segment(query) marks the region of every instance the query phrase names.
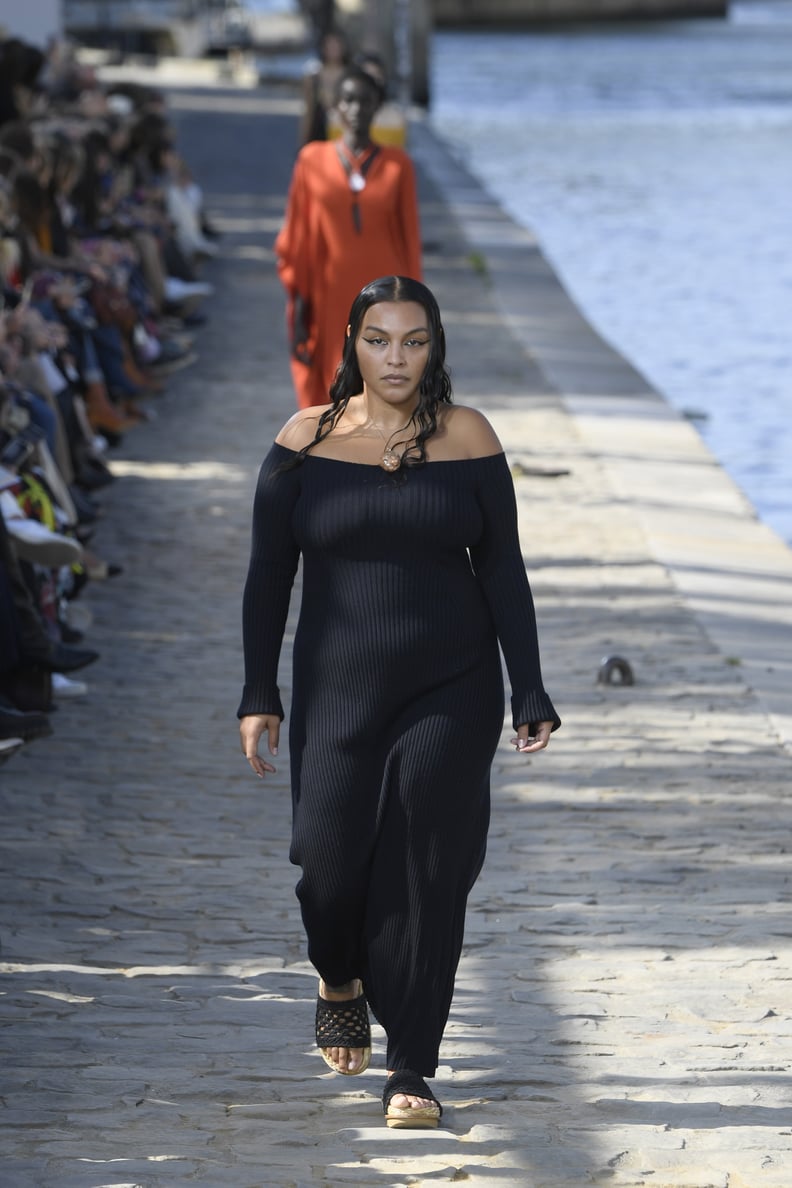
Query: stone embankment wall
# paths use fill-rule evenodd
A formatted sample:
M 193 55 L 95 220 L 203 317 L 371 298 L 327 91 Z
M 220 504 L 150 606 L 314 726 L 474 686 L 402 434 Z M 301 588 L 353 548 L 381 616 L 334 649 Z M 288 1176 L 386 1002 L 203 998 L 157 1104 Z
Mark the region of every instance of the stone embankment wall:
M 728 10 L 727 0 L 433 0 L 432 11 L 436 26 L 449 25 L 544 23 L 572 20 L 628 19 L 649 19 L 679 17 L 724 17 Z

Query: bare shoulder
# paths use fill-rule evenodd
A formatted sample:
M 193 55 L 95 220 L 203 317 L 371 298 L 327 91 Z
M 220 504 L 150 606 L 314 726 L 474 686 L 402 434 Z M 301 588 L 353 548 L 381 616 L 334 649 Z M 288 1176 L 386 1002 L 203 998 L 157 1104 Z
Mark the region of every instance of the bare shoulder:
M 278 433 L 275 440 L 279 444 L 291 450 L 299 451 L 314 440 L 319 419 L 324 412 L 331 406 L 329 404 L 299 410 L 285 424 Z
M 451 405 L 444 410 L 443 423 L 444 433 L 449 451 L 453 456 L 461 459 L 490 456 L 504 452 L 503 448 L 492 426 L 485 416 L 475 409 L 467 406 Z

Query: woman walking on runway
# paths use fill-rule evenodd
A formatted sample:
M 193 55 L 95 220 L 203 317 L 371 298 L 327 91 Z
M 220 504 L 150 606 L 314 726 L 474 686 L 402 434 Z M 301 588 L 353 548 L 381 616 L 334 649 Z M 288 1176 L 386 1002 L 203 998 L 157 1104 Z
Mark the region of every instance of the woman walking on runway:
M 336 110 L 343 129 L 341 140 L 308 142 L 299 153 L 292 176 L 284 224 L 275 242 L 280 278 L 286 290 L 292 376 L 299 408 L 326 404 L 339 361 L 348 311 L 357 292 L 368 282 L 381 275 L 399 273 L 421 279 L 421 248 L 414 168 L 408 155 L 401 148 L 375 145 L 369 136 L 373 117 L 383 97 L 376 81 L 359 67 L 347 67 L 338 85 Z
M 303 557 L 303 596 L 294 644 L 290 744 L 293 799 L 292 861 L 303 869 L 297 888 L 311 959 L 320 976 L 315 1039 L 328 1066 L 347 1076 L 365 1071 L 372 1052 L 367 1004 L 388 1035 L 384 1109 L 389 1126 L 436 1126 L 442 1110 L 423 1078 L 434 1076 L 461 950 L 467 897 L 483 864 L 489 818 L 489 772 L 504 720 L 501 643 L 512 686 L 513 743 L 523 755 L 542 750 L 560 722 L 542 683 L 533 603 L 521 554 L 510 471 L 493 428 L 476 410 L 452 404 L 439 310 L 431 291 L 414 279 L 389 275 L 367 285 L 353 302 L 340 369 L 327 406 L 300 411 L 283 427 L 262 466 L 255 498 L 251 563 L 244 596 L 245 689 L 239 710 L 242 750 L 259 777 L 276 770 L 258 751 L 264 734 L 274 757 L 284 713 L 277 684 L 278 661 L 297 561 Z

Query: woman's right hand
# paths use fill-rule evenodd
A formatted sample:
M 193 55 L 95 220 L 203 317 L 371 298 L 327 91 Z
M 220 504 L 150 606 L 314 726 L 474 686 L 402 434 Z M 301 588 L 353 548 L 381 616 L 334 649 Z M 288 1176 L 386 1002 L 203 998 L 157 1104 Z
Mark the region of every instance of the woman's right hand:
M 275 773 L 276 769 L 273 765 L 260 757 L 258 753 L 259 744 L 262 734 L 266 732 L 268 736 L 268 749 L 271 755 L 277 756 L 280 726 L 280 719 L 278 715 L 266 714 L 245 715 L 240 721 L 240 735 L 242 750 L 252 769 L 260 778 L 264 778 L 266 772 Z
M 312 364 L 312 355 L 309 345 L 311 317 L 309 303 L 298 294 L 294 294 L 292 302 L 291 350 L 293 358 L 307 366 Z

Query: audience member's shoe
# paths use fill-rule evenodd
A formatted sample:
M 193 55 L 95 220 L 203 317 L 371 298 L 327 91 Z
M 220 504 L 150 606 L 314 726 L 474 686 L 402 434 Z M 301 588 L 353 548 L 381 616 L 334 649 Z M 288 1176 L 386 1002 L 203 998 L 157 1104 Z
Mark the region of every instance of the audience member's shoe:
M 200 226 L 202 234 L 208 238 L 214 240 L 222 238 L 222 232 L 208 219 L 206 215 L 203 215 L 201 219 Z
M 62 619 L 58 619 L 58 626 L 62 642 L 71 645 L 80 644 L 85 637 L 85 633 L 81 630 L 72 626 L 67 622 Z
M 105 437 L 111 445 L 119 444 L 122 434 L 136 425 L 137 421 L 130 418 L 125 418 L 109 399 L 105 385 L 97 382 L 86 384 L 85 399 L 88 416 L 91 427 Z
M 140 423 L 148 422 L 156 419 L 156 413 L 148 406 L 137 403 L 137 398 L 125 398 L 123 402 L 123 409 L 125 414 L 136 419 Z M 139 394 L 142 396 L 148 394 Z
M 170 359 L 157 360 L 152 366 L 152 370 L 158 375 L 168 375 L 189 366 L 198 360 L 198 355 L 195 353 L 181 353 L 177 356 Z
M 9 758 L 25 745 L 23 738 L 14 737 L 4 739 L 0 737 L 0 765 L 4 763 Z
M 112 483 L 115 477 L 107 466 L 97 458 L 93 458 L 84 460 L 75 477 L 75 482 L 78 487 L 85 491 L 97 490 Z
M 202 326 L 208 322 L 208 315 L 197 310 L 186 313 L 182 320 L 185 326 L 189 328 Z
M 72 679 L 60 673 L 56 672 L 52 674 L 52 688 L 53 696 L 57 699 L 81 697 L 88 693 L 88 689 L 87 684 L 79 680 Z
M 91 580 L 106 580 L 109 578 L 117 576 L 123 573 L 123 567 L 116 563 L 110 563 L 91 554 L 87 558 L 85 564 L 86 573 Z
M 6 522 L 6 527 L 13 540 L 15 551 L 20 560 L 38 564 L 46 568 L 57 568 L 67 565 L 71 565 L 80 560 L 82 556 L 82 547 L 78 540 L 52 532 L 39 522 L 23 518 L 15 519 Z
M 0 738 L 17 738 L 25 742 L 38 738 L 46 737 L 52 734 L 52 728 L 48 718 L 44 712 L 18 710 L 4 698 L 0 697 Z
M 181 316 L 174 315 L 162 317 L 159 322 L 159 328 L 163 334 L 183 334 L 187 330 L 204 325 L 208 322 L 208 315 L 196 309 L 194 312 L 187 315 L 182 314 Z
M 148 372 L 148 366 L 156 359 L 158 352 L 155 352 L 152 357 L 144 360 L 144 367 L 139 366 L 131 359 L 125 362 L 125 375 L 135 390 L 135 394 L 156 394 L 162 391 L 162 384 Z
M 78 540 L 52 531 L 43 524 L 23 515 L 18 503 L 8 491 L 0 492 L 0 509 L 9 535 L 12 539 L 16 553 L 21 560 L 39 564 L 46 568 L 55 568 L 73 564 L 82 558 L 83 550 Z
M 175 315 L 163 315 L 158 318 L 155 324 L 157 335 L 165 337 L 175 334 L 179 334 L 185 332 L 185 324 L 184 319 L 174 314 Z M 156 357 L 159 352 L 158 348 L 152 353 L 152 358 Z M 160 339 L 156 338 L 153 340 L 158 344 Z
M 193 245 L 195 254 L 198 257 L 212 258 L 217 256 L 219 250 L 219 246 L 204 236 L 196 237 Z
M 60 607 L 60 618 L 67 623 L 70 628 L 85 632 L 91 628 L 94 618 L 93 613 L 88 606 L 70 601 L 68 601 Z M 68 643 L 73 641 L 64 640 Z
M 147 392 L 132 386 L 109 390 L 109 395 L 119 417 L 123 420 L 128 420 L 132 425 L 136 425 L 141 419 L 137 414 L 137 410 L 134 402 L 147 396 Z
M 81 647 L 62 642 L 54 642 L 51 647 L 49 654 L 42 658 L 36 657 L 35 663 L 50 673 L 67 673 L 76 671 L 85 667 L 96 661 L 99 657 L 99 652 L 90 648 Z
M 165 278 L 164 293 L 166 301 L 170 303 L 177 304 L 195 298 L 203 298 L 211 296 L 214 291 L 212 284 L 199 281 L 185 281 L 175 277 L 169 276 Z
M 160 342 L 159 358 L 172 359 L 191 352 L 195 344 L 195 336 L 182 330 L 164 334 Z
M 174 316 L 178 317 L 186 322 L 199 308 L 204 301 L 204 297 L 199 295 L 195 295 L 175 302 L 167 300 L 164 304 L 164 312 L 166 316 Z

